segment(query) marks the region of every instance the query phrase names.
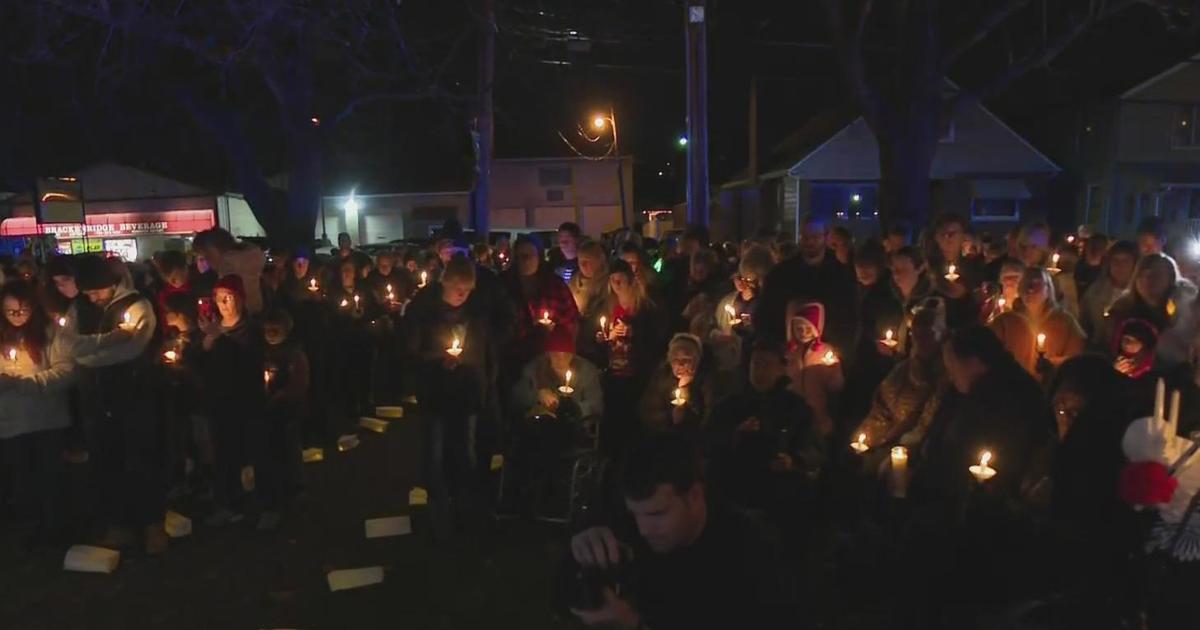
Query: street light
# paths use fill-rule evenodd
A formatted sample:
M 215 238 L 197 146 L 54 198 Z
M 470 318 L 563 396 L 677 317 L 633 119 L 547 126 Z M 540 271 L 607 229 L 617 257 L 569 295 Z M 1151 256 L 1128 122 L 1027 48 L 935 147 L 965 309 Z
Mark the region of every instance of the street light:
M 610 154 L 615 156 L 617 163 L 618 191 L 621 211 L 622 225 L 626 227 L 628 219 L 625 198 L 623 168 L 623 160 L 619 148 L 619 141 L 618 126 L 615 117 L 615 109 L 611 108 L 608 115 L 599 114 L 593 115 L 592 126 L 597 132 L 602 131 L 607 127 L 611 129 L 612 143 Z M 599 141 L 599 137 L 593 139 L 582 133 L 582 129 L 580 129 L 582 135 L 591 142 Z
M 603 130 L 607 123 L 607 121 L 605 117 L 598 115 L 593 118 L 593 127 L 598 130 Z
M 354 193 L 352 192 L 349 198 L 344 204 L 344 209 L 348 215 L 352 214 L 356 214 L 360 208 L 360 204 L 359 203 L 354 196 Z
M 677 141 L 678 145 L 681 147 L 686 147 L 688 143 L 688 140 L 686 136 L 680 136 Z

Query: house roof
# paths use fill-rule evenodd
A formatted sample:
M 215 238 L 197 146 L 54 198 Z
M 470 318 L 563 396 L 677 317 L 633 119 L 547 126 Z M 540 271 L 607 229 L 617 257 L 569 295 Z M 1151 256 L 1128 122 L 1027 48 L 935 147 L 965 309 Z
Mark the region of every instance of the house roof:
M 1193 67 L 1200 63 L 1200 51 L 1187 59 L 1178 63 L 1164 71 L 1146 80 L 1121 94 L 1121 99 L 1130 99 L 1142 96 L 1151 88 L 1188 68 Z

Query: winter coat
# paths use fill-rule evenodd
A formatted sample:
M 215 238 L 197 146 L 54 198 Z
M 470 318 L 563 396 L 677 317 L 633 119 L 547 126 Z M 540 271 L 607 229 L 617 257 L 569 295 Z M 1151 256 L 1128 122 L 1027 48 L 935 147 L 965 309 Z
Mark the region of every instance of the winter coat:
M 774 387 L 762 392 L 749 388 L 718 404 L 713 413 L 711 442 L 719 458 L 723 453 L 732 458 L 729 463 L 740 469 L 752 468 L 759 471 L 766 471 L 777 454 L 789 454 L 800 468 L 800 462 L 814 464 L 821 460 L 821 440 L 815 430 L 812 410 L 801 397 L 790 390 L 788 379 L 782 378 Z M 759 430 L 751 432 L 739 432 L 738 427 L 748 419 L 758 419 Z
M 827 252 L 825 257 L 818 265 L 810 265 L 798 256 L 784 261 L 772 268 L 764 280 L 759 304 L 756 310 L 754 324 L 759 338 L 782 344 L 786 340 L 787 330 L 786 312 L 788 303 L 796 298 L 823 303 L 830 326 L 823 336 L 837 347 L 852 348 L 856 328 L 855 313 L 855 284 L 851 273 L 849 278 L 832 252 Z
M 1134 291 L 1128 291 L 1115 301 L 1109 309 L 1110 335 L 1120 330 L 1126 319 L 1138 318 L 1147 320 L 1158 329 L 1159 335 L 1155 359 L 1156 368 L 1167 370 L 1189 361 L 1196 330 L 1197 314 L 1195 306 L 1198 288 L 1189 281 L 1181 280 L 1177 284 L 1167 305 L 1162 308 L 1153 308 L 1141 300 Z M 1111 335 L 1108 344 L 1113 342 Z
M 1032 375 L 1038 376 L 1038 358 L 1037 337 L 1039 333 L 1046 335 L 1044 356 L 1056 365 L 1083 352 L 1086 341 L 1086 335 L 1073 316 L 1060 307 L 1051 309 L 1041 322 L 1033 322 L 1018 300 L 1015 310 L 998 315 L 989 326 L 997 335 L 1019 364 Z
M 950 386 L 940 354 L 928 361 L 912 356 L 895 366 L 875 391 L 869 412 L 861 424 L 852 434 L 856 437 L 861 434 L 866 434 L 866 443 L 874 449 L 900 444 L 912 449 L 922 442 Z
M 693 431 L 702 431 L 708 428 L 715 402 L 711 374 L 703 366 L 697 370 L 696 376 L 686 388 L 685 397 L 685 416 L 680 422 L 676 423 L 673 416 L 674 406 L 671 401 L 678 386 L 678 380 L 674 375 L 669 362 L 663 362 L 652 374 L 640 401 L 639 414 L 643 428 L 649 431 L 686 430 Z
M 404 364 L 411 370 L 404 382 L 412 384 L 423 409 L 435 415 L 450 416 L 468 415 L 482 410 L 495 378 L 494 344 L 489 342 L 491 323 L 483 311 L 471 307 L 474 294 L 460 307 L 451 307 L 443 301 L 440 283 L 431 283 L 427 289 L 417 292 L 406 312 L 406 324 L 404 328 L 404 348 L 408 359 Z M 457 336 L 462 350 L 454 367 L 447 367 L 447 351 Z
M 515 269 L 504 274 L 501 278 L 510 300 L 517 306 L 517 317 L 514 337 L 510 340 L 505 356 L 505 364 L 516 369 L 526 364 L 534 357 L 544 352 L 548 334 L 548 327 L 539 323 L 544 314 L 548 314 L 555 328 L 564 327 L 576 332 L 580 316 L 574 298 L 564 282 L 546 266 L 542 266 L 537 270 L 532 295 L 525 295 L 523 288 L 523 279 Z
M 96 330 L 80 328 L 80 334 L 72 338 L 74 357 L 79 365 L 90 368 L 99 368 L 123 364 L 143 357 L 155 336 L 157 322 L 153 305 L 123 283 L 117 289 L 113 298 L 103 310 L 100 320 L 113 322 L 111 327 L 102 326 Z M 131 337 L 116 334 L 117 323 L 122 322 L 124 313 L 129 313 L 133 333 Z
M 67 392 L 75 377 L 75 365 L 72 355 L 72 345 L 68 333 L 62 332 L 55 323 L 47 328 L 47 345 L 36 362 L 24 347 L 14 346 L 17 350 L 15 362 L 6 354 L 0 361 L 0 440 L 38 431 L 67 428 L 71 423 Z

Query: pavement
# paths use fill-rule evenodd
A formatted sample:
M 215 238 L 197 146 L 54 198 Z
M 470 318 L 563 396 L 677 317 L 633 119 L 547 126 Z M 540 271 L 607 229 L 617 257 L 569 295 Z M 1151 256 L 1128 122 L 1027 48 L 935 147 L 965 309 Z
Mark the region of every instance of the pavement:
M 549 601 L 555 569 L 566 548 L 566 532 L 561 527 L 524 522 L 491 523 L 444 545 L 433 545 L 423 507 L 408 507 L 408 491 L 420 482 L 420 427 L 410 408 L 407 418 L 392 421 L 384 435 L 360 429 L 361 446 L 344 454 L 327 448 L 324 462 L 304 464 L 306 490 L 277 533 L 256 533 L 252 519 L 220 529 L 204 528 L 201 514 L 194 514 L 192 536 L 173 540 L 168 554 L 152 559 L 135 552 L 124 554 L 115 573 L 108 575 L 66 572 L 62 568 L 64 549 L 26 551 L 15 531 L 0 533 L 0 630 L 163 630 L 222 629 L 369 630 L 379 628 L 519 628 L 523 630 L 571 627 L 553 613 Z M 383 565 L 384 583 L 332 593 L 325 579 L 329 570 Z M 414 534 L 369 540 L 364 535 L 364 519 L 411 514 Z M 73 488 L 85 488 L 83 466 L 72 466 Z

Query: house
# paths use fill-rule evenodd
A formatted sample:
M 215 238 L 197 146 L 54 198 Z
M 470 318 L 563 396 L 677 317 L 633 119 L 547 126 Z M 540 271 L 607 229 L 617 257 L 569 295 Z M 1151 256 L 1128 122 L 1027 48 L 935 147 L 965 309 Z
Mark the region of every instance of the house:
M 1060 160 L 1081 179 L 1075 195 L 1077 221 L 1112 235 L 1130 236 L 1144 216 L 1161 216 L 1174 231 L 1193 233 L 1200 229 L 1200 128 L 1200 57 L 1199 53 L 1113 98 L 1091 103 L 1071 113 L 1058 124 Z
M 633 204 L 633 159 L 630 155 L 617 158 L 592 159 L 582 157 L 564 158 L 498 159 L 493 162 L 490 209 L 491 228 L 495 230 L 518 231 L 556 230 L 561 223 L 569 221 L 578 223 L 586 234 L 597 236 L 604 232 L 632 224 L 634 215 Z
M 839 108 L 817 115 L 777 145 L 754 183 L 745 176 L 722 186 L 715 197 L 714 230 L 732 236 L 746 236 L 762 228 L 778 228 L 784 233 L 796 234 L 798 218 L 808 212 L 846 225 L 856 232 L 875 231 L 880 171 L 877 140 L 864 119 L 852 108 Z M 932 163 L 932 213 L 955 211 L 970 216 L 975 223 L 1009 227 L 1030 214 L 1044 214 L 1044 184 L 1060 172 L 1060 168 L 986 108 L 977 104 L 957 116 L 945 129 Z
M 236 193 L 218 193 L 142 169 L 110 162 L 101 162 L 68 174 L 40 179 L 37 186 L 38 204 L 33 203 L 33 193 L 25 192 L 14 195 L 7 207 L 6 218 L 0 221 L 0 236 L 5 252 L 45 246 L 62 253 L 78 253 L 86 251 L 111 251 L 129 260 L 145 259 L 155 251 L 182 247 L 185 240 L 197 232 L 220 225 L 238 236 L 263 236 L 263 231 L 244 199 Z
M 427 238 L 448 219 L 455 219 L 465 226 L 468 222 L 471 195 L 463 190 L 440 192 L 416 192 L 368 194 L 355 193 L 324 197 L 322 201 L 322 215 L 315 228 L 315 239 L 325 236 L 336 243 L 338 233 L 347 232 L 355 244 L 366 245 L 385 244 L 396 240 Z

